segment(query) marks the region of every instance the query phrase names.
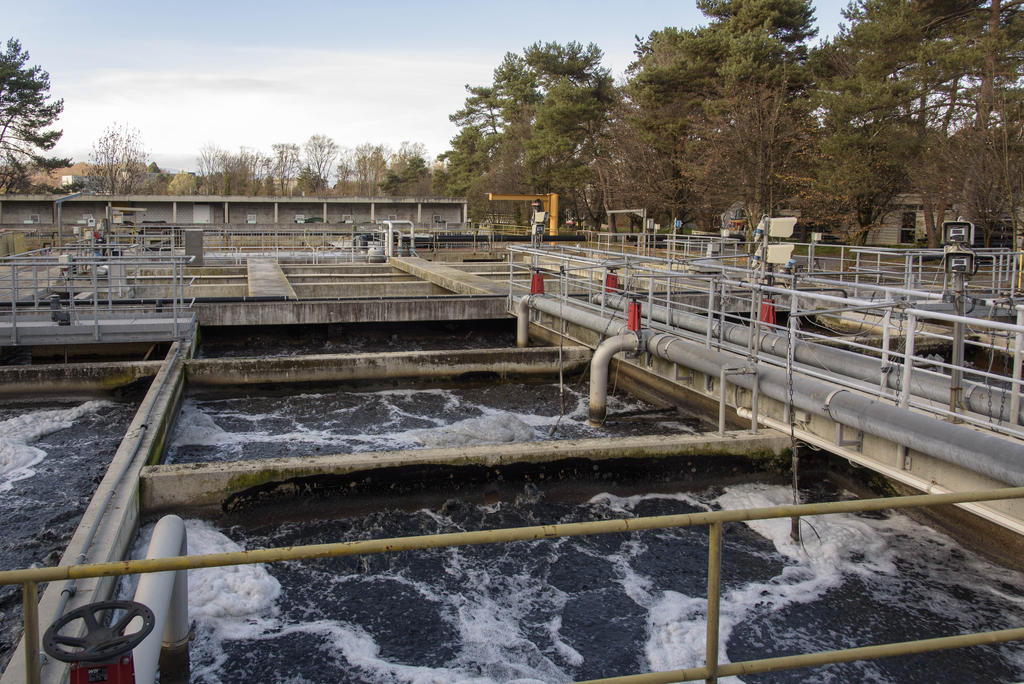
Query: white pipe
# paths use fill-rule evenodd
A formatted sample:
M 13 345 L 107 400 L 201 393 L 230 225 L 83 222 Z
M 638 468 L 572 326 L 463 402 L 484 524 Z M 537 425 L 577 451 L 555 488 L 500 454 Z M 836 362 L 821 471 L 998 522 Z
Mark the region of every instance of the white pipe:
M 606 340 L 597 347 L 591 361 L 589 407 L 589 424 L 594 427 L 601 427 L 605 421 L 607 410 L 607 391 L 609 367 L 613 356 L 620 351 L 638 351 L 641 343 L 640 336 L 635 332 L 631 331 L 622 333 Z
M 530 302 L 531 296 L 523 296 L 518 301 L 516 305 L 517 319 L 517 335 L 516 339 L 517 347 L 524 348 L 528 346 L 529 342 L 529 320 Z
M 142 574 L 133 600 L 148 606 L 156 616 L 154 630 L 133 651 L 136 684 L 150 684 L 155 682 L 162 648 L 174 650 L 185 649 L 186 658 L 190 627 L 188 613 L 187 570 Z M 175 515 L 168 515 L 157 521 L 147 553 L 146 558 L 163 558 L 187 555 L 187 542 L 184 524 L 181 518 Z M 129 632 L 139 627 L 138 618 L 129 627 Z

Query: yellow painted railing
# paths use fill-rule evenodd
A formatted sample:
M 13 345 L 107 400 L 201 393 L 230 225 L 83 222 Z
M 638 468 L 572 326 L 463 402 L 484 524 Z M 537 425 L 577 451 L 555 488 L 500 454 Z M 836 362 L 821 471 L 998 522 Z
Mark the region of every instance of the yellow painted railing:
M 235 552 L 69 566 L 0 571 L 0 585 L 22 584 L 25 631 L 26 681 L 39 682 L 38 583 L 52 581 L 295 560 L 386 553 L 444 547 L 498 543 L 704 525 L 709 525 L 708 588 L 706 662 L 703 667 L 667 672 L 633 675 L 600 681 L 649 683 L 697 680 L 717 681 L 717 677 L 765 672 L 1024 639 L 1024 627 L 1005 630 L 725 664 L 718 664 L 719 610 L 722 536 L 724 523 L 906 508 L 1024 498 L 1024 487 L 980 491 L 921 495 L 707 512 L 406 537 L 286 547 Z

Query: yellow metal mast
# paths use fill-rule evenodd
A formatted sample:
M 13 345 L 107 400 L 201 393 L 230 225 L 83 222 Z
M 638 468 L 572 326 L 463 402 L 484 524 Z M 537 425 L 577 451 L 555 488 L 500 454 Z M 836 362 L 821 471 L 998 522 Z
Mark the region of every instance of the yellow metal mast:
M 558 193 L 538 194 L 510 194 L 488 193 L 488 200 L 492 201 L 503 200 L 514 200 L 529 201 L 540 200 L 544 211 L 548 212 L 549 216 L 549 224 L 548 235 L 558 235 Z

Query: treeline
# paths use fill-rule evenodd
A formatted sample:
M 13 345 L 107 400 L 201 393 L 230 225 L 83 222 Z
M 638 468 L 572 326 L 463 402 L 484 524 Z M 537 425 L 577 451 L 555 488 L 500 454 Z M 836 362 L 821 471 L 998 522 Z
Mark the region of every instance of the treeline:
M 431 194 L 432 173 L 425 160 L 425 147 L 419 143 L 403 142 L 396 151 L 383 144 L 363 144 L 351 149 L 340 147 L 332 138 L 321 134 L 313 135 L 302 145 L 291 143 L 273 144 L 269 153 L 244 147 L 234 153 L 211 143 L 203 146 L 196 161 L 197 172 L 180 172 L 175 175 L 161 171 L 155 163 L 145 164 L 146 155 L 139 132 L 131 127 L 114 124 L 95 142 L 91 155 L 91 188 L 100 192 L 184 195 L 265 195 L 269 196 L 336 195 L 370 197 L 383 196 L 423 196 Z
M 310 137 L 304 144 L 278 143 L 273 145 L 269 153 L 243 148 L 236 152 L 228 152 L 211 143 L 203 147 L 198 157 L 194 191 L 200 194 L 276 195 L 337 195 L 366 197 L 387 196 L 426 196 L 432 193 L 432 171 L 425 160 L 425 147 L 420 143 L 403 142 L 397 151 L 383 144 L 364 143 L 353 148 L 342 148 L 329 136 L 318 134 Z
M 938 244 L 941 222 L 948 209 L 967 214 L 988 238 L 1000 223 L 1019 220 L 1024 173 L 1024 114 L 1021 67 L 1024 62 L 1024 21 L 1019 0 L 854 0 L 844 13 L 846 21 L 836 38 L 815 45 L 813 8 L 808 0 L 697 0 L 709 23 L 697 29 L 665 28 L 639 40 L 623 83 L 614 83 L 597 45 L 538 43 L 504 57 L 489 85 L 469 87 L 464 107 L 449 117 L 460 128 L 435 177 L 435 189 L 448 195 L 469 197 L 471 215 L 487 213 L 486 192 L 558 192 L 568 217 L 596 226 L 605 222 L 609 209 L 644 208 L 664 224 L 676 219 L 715 231 L 729 211 L 755 217 L 785 209 L 799 209 L 808 220 L 843 230 L 852 241 L 862 241 L 904 192 L 919 195 L 930 244 Z

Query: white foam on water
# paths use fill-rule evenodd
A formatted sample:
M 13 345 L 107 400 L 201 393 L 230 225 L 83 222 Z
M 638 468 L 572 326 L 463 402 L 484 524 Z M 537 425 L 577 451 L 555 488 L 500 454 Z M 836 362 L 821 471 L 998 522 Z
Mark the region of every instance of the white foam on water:
M 688 493 L 664 493 L 642 494 L 623 497 L 606 492 L 595 495 L 587 503 L 604 505 L 613 511 L 619 512 L 625 515 L 632 516 L 636 506 L 642 502 L 656 500 L 678 501 L 684 503 L 700 510 L 709 511 L 713 508 L 706 502 Z
M 82 417 L 114 405 L 110 401 L 92 400 L 71 408 L 36 411 L 20 415 L 0 422 L 0 492 L 9 491 L 12 487 L 14 482 L 31 477 L 36 473 L 32 468 L 46 458 L 46 451 L 30 445 L 45 436 L 61 430 L 70 428 Z
M 720 608 L 720 663 L 729 663 L 726 650 L 732 630 L 746 619 L 752 611 L 777 610 L 790 605 L 813 602 L 852 575 L 864 577 L 874 587 L 896 574 L 896 554 L 886 539 L 891 539 L 894 525 L 920 535 L 922 528 L 897 515 L 882 521 L 844 514 L 808 518 L 802 523 L 803 544 L 790 539 L 790 519 L 749 521 L 744 524 L 773 543 L 777 551 L 792 562 L 768 581 L 746 583 L 734 589 L 723 591 Z M 703 645 L 706 632 L 706 596 L 691 597 L 665 590 L 650 608 L 646 654 L 652 671 L 701 666 L 704 661 Z M 786 487 L 750 484 L 730 487 L 714 501 L 724 509 L 742 509 L 792 504 L 792 491 Z M 933 595 L 929 600 L 929 608 L 937 608 L 943 598 Z
M 535 430 L 514 414 L 495 414 L 466 419 L 441 427 L 410 431 L 408 435 L 426 447 L 452 447 L 530 441 L 535 440 Z
M 207 655 L 211 663 L 193 667 L 192 674 L 198 681 L 220 681 L 217 673 L 227 660 L 221 645 L 226 640 L 252 640 L 279 628 L 277 600 L 281 591 L 280 583 L 261 564 L 198 569 L 188 571 L 188 607 L 190 619 L 194 620 L 202 637 L 194 642 L 192 648 Z M 191 555 L 234 552 L 245 549 L 203 520 L 186 520 L 187 552 Z M 132 551 L 132 558 L 144 558 L 153 532 L 154 523 L 141 527 Z M 130 599 L 134 596 L 139 576 L 124 576 L 118 591 L 118 599 Z
M 276 614 L 276 600 L 280 594 L 281 588 L 279 583 L 261 563 L 217 568 L 196 569 L 188 572 L 190 613 L 193 617 L 213 620 L 272 615 Z M 240 551 L 245 550 L 206 522 L 195 520 L 187 520 L 186 527 L 189 554 L 208 554 Z
M 235 447 L 244 442 L 246 436 L 250 433 L 234 433 L 226 431 L 215 422 L 214 418 L 201 408 L 198 403 L 190 399 L 186 399 L 182 403 L 178 418 L 177 425 L 171 445 L 172 450 L 187 446 L 216 446 Z

